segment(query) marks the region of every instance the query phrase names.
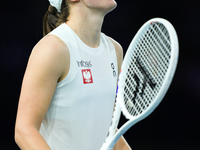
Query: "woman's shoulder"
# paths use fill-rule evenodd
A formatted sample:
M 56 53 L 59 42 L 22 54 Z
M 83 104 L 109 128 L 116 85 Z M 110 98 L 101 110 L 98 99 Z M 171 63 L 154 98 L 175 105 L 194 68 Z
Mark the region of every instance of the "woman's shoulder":
M 117 56 L 120 57 L 118 56 L 123 56 L 123 49 L 119 42 L 118 42 L 114 39 L 110 37 L 107 37 L 110 39 L 114 46 L 116 51 Z
M 48 35 L 43 38 L 36 44 L 31 53 L 29 60 L 29 66 L 34 66 L 37 68 L 41 70 L 49 70 L 52 72 L 57 72 L 62 76 L 65 71 L 66 73 L 69 67 L 69 63 L 70 57 L 68 49 L 64 42 L 57 37 L 53 35 Z M 42 69 L 39 68 L 44 68 Z
M 35 46 L 32 51 L 32 53 L 40 55 L 50 55 L 59 56 L 66 55 L 68 53 L 68 49 L 65 43 L 60 39 L 57 36 L 53 35 L 48 35 L 44 37 L 43 37 Z
M 113 44 L 115 48 L 117 58 L 118 64 L 118 72 L 120 72 L 121 65 L 123 60 L 123 49 L 121 45 L 118 43 L 120 42 L 118 42 L 112 38 L 108 36 L 107 36 Z

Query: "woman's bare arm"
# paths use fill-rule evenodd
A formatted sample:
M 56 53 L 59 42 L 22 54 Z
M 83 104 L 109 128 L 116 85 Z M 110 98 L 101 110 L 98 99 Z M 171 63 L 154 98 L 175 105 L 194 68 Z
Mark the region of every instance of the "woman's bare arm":
M 18 108 L 16 123 L 15 128 L 15 140 L 19 147 L 24 150 L 50 150 L 50 148 L 43 138 L 39 132 L 40 126 L 45 115 L 47 111 L 55 90 L 58 81 L 63 79 L 67 73 L 69 66 L 69 54 L 66 46 L 61 40 L 56 37 L 51 35 L 44 38 L 35 46 L 30 56 L 26 71 L 24 77 L 20 97 Z

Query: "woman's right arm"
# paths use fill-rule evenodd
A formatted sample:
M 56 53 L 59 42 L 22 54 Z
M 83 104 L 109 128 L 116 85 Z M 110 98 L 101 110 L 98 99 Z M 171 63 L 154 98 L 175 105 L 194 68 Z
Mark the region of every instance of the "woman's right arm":
M 47 36 L 40 41 L 34 48 L 30 56 L 29 60 L 24 77 L 22 85 L 17 115 L 15 129 L 15 140 L 17 144 L 21 149 L 26 150 L 50 150 L 50 148 L 39 132 L 40 126 L 48 109 L 56 87 L 58 81 L 62 80 L 66 75 L 69 69 L 69 53 L 65 44 L 58 38 L 54 36 Z

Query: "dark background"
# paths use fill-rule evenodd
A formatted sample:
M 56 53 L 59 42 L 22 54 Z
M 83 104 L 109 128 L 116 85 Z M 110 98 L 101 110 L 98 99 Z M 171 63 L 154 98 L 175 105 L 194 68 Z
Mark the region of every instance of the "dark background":
M 200 5 L 198 0 L 182 0 L 160 1 L 152 0 L 126 1 L 118 0 L 118 8 L 106 16 L 102 31 L 116 40 L 123 46 L 125 52 L 131 40 L 141 26 L 148 20 L 152 18 L 159 17 L 169 20 L 174 26 L 178 34 L 180 47 L 179 52 L 179 60 L 175 76 L 171 85 L 164 99 L 157 109 L 147 118 L 134 126 L 124 135 L 133 150 L 200 150 L 200 145 L 199 118 L 200 112 L 199 108 L 200 102 L 200 62 L 199 58 L 200 54 L 199 50 L 200 20 Z M 23 76 L 29 55 L 33 47 L 42 37 L 42 22 L 43 16 L 47 10 L 49 4 L 47 0 L 30 1 L 26 0 L 16 1 L 2 0 L 1 7 L 0 50 L 0 74 L 1 114 L 2 118 L 0 124 L 1 134 L 0 145 L 0 149 L 19 150 L 14 141 L 14 127 L 20 89 Z M 121 118 L 120 125 L 126 120 L 123 117 Z

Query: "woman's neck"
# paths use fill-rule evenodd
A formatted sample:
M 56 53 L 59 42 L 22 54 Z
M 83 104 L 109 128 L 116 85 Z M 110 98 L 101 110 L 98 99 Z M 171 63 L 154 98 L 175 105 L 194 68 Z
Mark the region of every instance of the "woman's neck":
M 70 13 L 70 17 L 69 15 L 68 20 L 66 23 L 79 37 L 85 44 L 89 46 L 94 48 L 99 46 L 100 42 L 100 38 L 102 23 L 103 25 L 104 16 L 103 14 L 99 14 L 94 12 L 89 12 L 88 10 L 78 9 L 78 6 L 77 9 L 75 7 Z

